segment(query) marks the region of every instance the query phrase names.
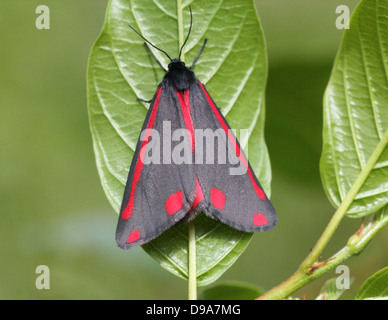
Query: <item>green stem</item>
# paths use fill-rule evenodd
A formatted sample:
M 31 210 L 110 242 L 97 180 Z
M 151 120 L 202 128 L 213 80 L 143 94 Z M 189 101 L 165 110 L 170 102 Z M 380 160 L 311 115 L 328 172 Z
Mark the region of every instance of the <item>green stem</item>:
M 376 147 L 374 151 L 370 157 L 367 163 L 360 173 L 356 180 L 333 216 L 325 230 L 313 249 L 307 257 L 302 263 L 300 269 L 307 270 L 318 258 L 321 254 L 323 250 L 326 246 L 328 242 L 344 216 L 357 195 L 362 186 L 377 162 L 381 154 L 384 150 L 388 142 L 388 131 L 387 129 L 384 135 Z
M 344 199 L 333 216 L 323 233 L 310 253 L 304 260 L 296 272 L 288 279 L 276 287 L 269 291 L 260 298 L 265 299 L 278 299 L 286 297 L 309 282 L 315 279 L 319 273 L 311 272 L 311 268 L 315 262 L 316 262 L 344 216 L 367 178 L 384 150 L 388 143 L 388 128 L 384 135 L 376 147 L 365 166 L 362 170 Z
M 343 263 L 350 258 L 361 253 L 362 251 L 378 232 L 388 224 L 388 205 L 383 209 L 376 215 L 377 219 L 371 221 L 367 227 L 364 230 L 361 235 L 356 234 L 349 239 L 348 244 L 331 258 L 327 260 L 327 262 L 310 274 L 307 274 L 298 270 L 295 274 L 278 286 L 269 291 L 257 299 L 267 300 L 280 299 L 288 297 L 292 293 L 316 279 L 327 273 Z
M 188 299 L 191 300 L 197 300 L 197 296 L 196 273 L 196 247 L 195 226 L 194 221 L 189 222 L 188 231 L 188 285 Z

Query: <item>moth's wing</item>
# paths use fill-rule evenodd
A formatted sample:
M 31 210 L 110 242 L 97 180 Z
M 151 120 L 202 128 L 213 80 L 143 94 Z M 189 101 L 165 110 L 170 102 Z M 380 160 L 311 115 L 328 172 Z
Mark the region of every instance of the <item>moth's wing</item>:
M 116 240 L 119 247 L 125 249 L 147 243 L 178 222 L 184 217 L 190 209 L 195 196 L 195 177 L 193 165 L 184 163 L 177 165 L 171 159 L 172 150 L 179 145 L 183 146 L 189 142 L 183 138 L 178 141 L 172 141 L 171 133 L 178 129 L 184 128 L 185 124 L 179 100 L 175 90 L 169 86 L 161 84 L 158 89 L 148 111 L 136 148 L 128 176 L 116 232 Z M 189 155 L 192 156 L 191 149 Z
M 202 199 L 197 210 L 201 209 L 209 216 L 219 220 L 236 229 L 247 232 L 258 232 L 268 230 L 274 227 L 277 222 L 277 215 L 270 201 L 264 192 L 238 142 L 226 121 L 203 85 L 198 80 L 190 89 L 191 114 L 196 133 L 195 138 L 195 169 L 199 184 L 197 188 L 197 202 Z M 212 156 L 214 160 L 212 165 Z

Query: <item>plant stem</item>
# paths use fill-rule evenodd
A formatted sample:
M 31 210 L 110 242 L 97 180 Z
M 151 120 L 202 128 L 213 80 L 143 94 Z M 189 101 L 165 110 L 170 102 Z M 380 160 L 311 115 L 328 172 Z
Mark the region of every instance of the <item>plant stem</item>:
M 372 220 L 364 230 L 362 234 L 357 236 L 358 240 L 354 241 L 354 235 L 349 239 L 353 239 L 352 241 L 348 241 L 348 244 L 324 264 L 318 268 L 311 274 L 307 274 L 299 270 L 287 280 L 258 298 L 259 299 L 268 300 L 285 298 L 300 288 L 330 271 L 353 256 L 358 255 L 381 229 L 388 225 L 388 205 L 376 215 L 377 219 L 376 221 Z
M 363 184 L 369 175 L 385 148 L 388 143 L 388 131 L 387 129 L 384 135 L 376 147 L 374 151 L 370 157 L 367 163 L 360 173 L 335 213 L 329 223 L 325 230 L 313 249 L 310 253 L 302 263 L 299 269 L 306 270 L 311 266 L 318 258 L 321 254 L 323 250 L 332 236 L 334 232 L 337 228 L 339 224 L 357 195 Z
M 191 221 L 188 226 L 188 299 L 191 300 L 197 300 L 197 296 L 196 275 L 196 247 L 195 226 L 194 221 Z
M 316 244 L 310 253 L 301 264 L 296 272 L 288 279 L 276 287 L 264 294 L 260 299 L 278 299 L 286 297 L 317 277 L 317 273 L 316 273 L 310 269 L 313 265 L 316 262 L 344 216 L 367 178 L 384 150 L 388 143 L 388 128 L 384 135 L 376 147 L 365 166 L 362 170 L 346 196 L 343 200 Z

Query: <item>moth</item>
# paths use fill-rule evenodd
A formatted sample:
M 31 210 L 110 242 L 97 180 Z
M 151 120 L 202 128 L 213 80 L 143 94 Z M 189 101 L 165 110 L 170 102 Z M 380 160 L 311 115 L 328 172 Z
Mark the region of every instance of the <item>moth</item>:
M 192 25 L 192 15 L 190 7 L 191 21 L 189 31 L 180 51 L 178 59 L 171 59 L 167 53 L 154 45 L 130 26 L 145 42 L 165 54 L 170 61 L 167 69 L 154 57 L 165 72 L 164 78 L 158 87 L 149 107 L 133 157 L 125 189 L 116 232 L 116 240 L 119 248 L 126 249 L 149 242 L 171 227 L 179 223 L 191 221 L 201 212 L 236 229 L 247 232 L 261 232 L 273 228 L 277 223 L 277 215 L 270 201 L 263 190 L 233 132 L 219 109 L 202 82 L 198 80 L 193 71 L 194 66 L 206 46 L 206 40 L 189 68 L 180 59 L 182 50 L 189 37 Z M 155 156 L 156 150 L 161 150 L 163 157 Z M 210 163 L 206 161 L 209 157 L 214 161 Z

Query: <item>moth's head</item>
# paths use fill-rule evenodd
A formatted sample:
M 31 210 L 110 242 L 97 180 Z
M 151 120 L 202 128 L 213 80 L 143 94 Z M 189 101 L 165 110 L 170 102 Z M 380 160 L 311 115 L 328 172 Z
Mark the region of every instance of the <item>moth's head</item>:
M 185 68 L 185 63 L 179 59 L 172 59 L 168 66 L 169 71 L 183 69 Z
M 183 91 L 189 88 L 190 84 L 194 82 L 196 78 L 194 74 L 190 69 L 186 67 L 184 62 L 179 59 L 172 59 L 168 66 L 168 70 L 164 77 L 164 81 L 174 86 L 176 90 Z

